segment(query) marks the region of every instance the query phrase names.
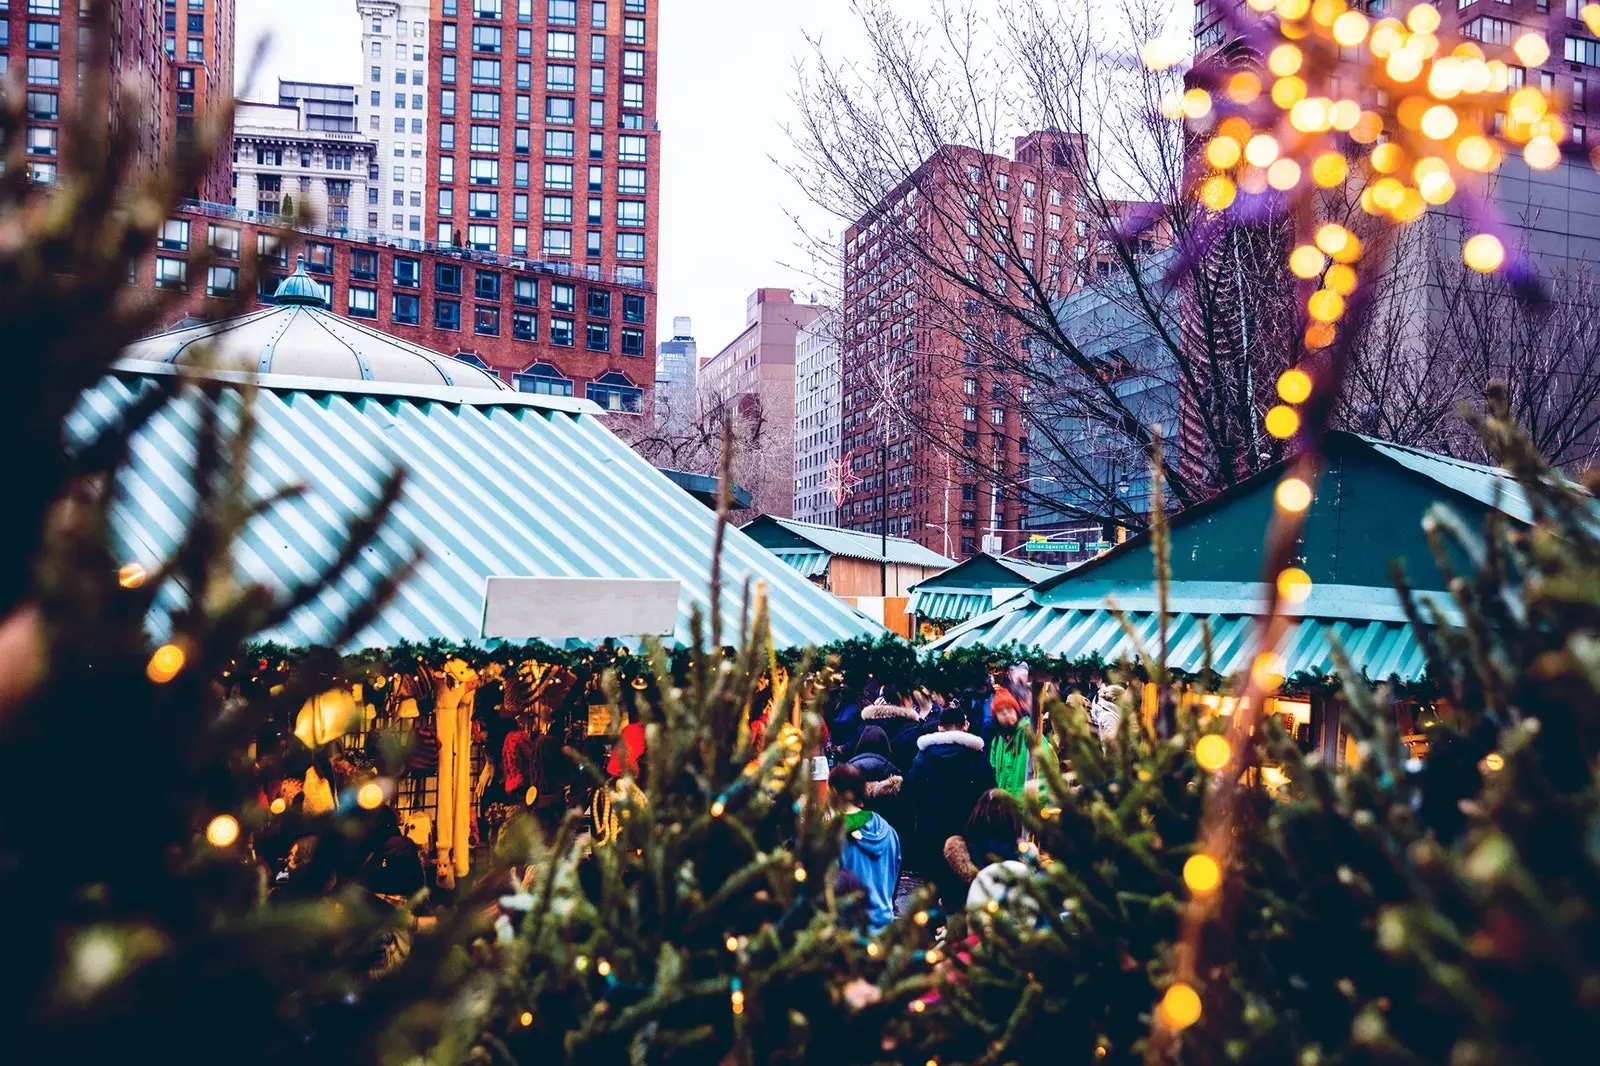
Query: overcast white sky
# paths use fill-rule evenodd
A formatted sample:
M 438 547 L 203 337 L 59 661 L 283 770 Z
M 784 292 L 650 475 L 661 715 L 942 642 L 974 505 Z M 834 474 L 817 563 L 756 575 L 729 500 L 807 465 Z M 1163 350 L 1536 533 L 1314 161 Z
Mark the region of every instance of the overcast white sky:
M 808 294 L 816 283 L 784 263 L 804 263 L 800 238 L 785 212 L 800 212 L 827 233 L 828 220 L 806 206 L 796 185 L 772 159 L 790 155 L 782 125 L 792 116 L 793 61 L 808 49 L 802 33 L 822 34 L 841 49 L 853 49 L 859 40 L 847 0 L 809 0 L 801 5 L 768 0 L 655 0 L 662 5 L 658 94 L 662 149 L 659 333 L 669 337 L 674 315 L 691 315 L 702 352 L 714 352 L 744 329 L 746 295 L 759 286 L 790 286 Z M 360 31 L 354 0 L 238 0 L 237 15 L 240 96 L 275 100 L 277 77 L 350 82 L 360 80 Z M 246 68 L 258 42 L 270 34 L 274 39 L 253 86 L 245 85 Z M 908 8 L 923 10 L 927 5 L 908 0 Z

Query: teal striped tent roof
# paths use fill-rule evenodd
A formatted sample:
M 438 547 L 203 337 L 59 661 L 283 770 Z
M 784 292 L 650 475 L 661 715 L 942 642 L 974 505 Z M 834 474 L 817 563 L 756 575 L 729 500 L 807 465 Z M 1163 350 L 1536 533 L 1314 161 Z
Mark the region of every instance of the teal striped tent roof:
M 906 612 L 925 620 L 945 622 L 969 619 L 990 610 L 993 605 L 992 593 L 977 591 L 950 591 L 917 588 L 910 591 Z
M 350 573 L 265 638 L 300 647 L 329 641 L 337 622 L 374 582 L 420 549 L 421 563 L 393 601 L 355 641 L 356 646 L 389 646 L 404 640 L 480 641 L 489 576 L 544 576 L 677 579 L 681 584 L 675 641 L 688 639 L 690 610 L 707 605 L 715 515 L 632 451 L 603 424 L 589 401 L 508 392 L 270 376 L 256 380 L 257 432 L 246 483 L 258 497 L 294 484 L 306 490 L 251 523 L 233 549 L 240 578 L 281 588 L 334 558 L 350 522 L 374 504 L 388 471 L 402 466 L 409 474 L 389 522 Z M 192 386 L 162 410 L 135 438 L 114 505 L 114 535 L 125 558 L 153 567 L 174 549 L 190 518 L 198 404 Z M 787 647 L 881 634 L 884 630 L 778 561 L 738 530 L 729 528 L 724 553 L 723 616 L 739 618 L 745 580 L 766 582 L 775 641 Z M 173 367 L 125 362 L 83 397 L 68 423 L 69 440 L 86 440 Z M 243 375 L 215 373 L 225 384 L 223 409 L 231 421 L 240 410 Z
M 918 618 L 938 622 L 962 621 L 987 612 L 999 601 L 1004 602 L 1021 590 L 1065 572 L 1064 568 L 1043 566 L 978 552 L 965 560 L 912 586 L 906 610 Z

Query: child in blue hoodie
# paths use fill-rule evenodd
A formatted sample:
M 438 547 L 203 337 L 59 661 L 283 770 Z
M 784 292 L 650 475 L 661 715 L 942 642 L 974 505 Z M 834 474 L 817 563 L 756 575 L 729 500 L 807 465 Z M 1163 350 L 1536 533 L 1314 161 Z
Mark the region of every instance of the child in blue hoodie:
M 863 809 L 865 782 L 859 769 L 847 762 L 832 768 L 829 780 L 836 810 L 843 820 L 846 832 L 839 863 L 865 885 L 867 926 L 875 934 L 894 920 L 893 901 L 901 864 L 901 844 L 895 829 L 877 813 Z

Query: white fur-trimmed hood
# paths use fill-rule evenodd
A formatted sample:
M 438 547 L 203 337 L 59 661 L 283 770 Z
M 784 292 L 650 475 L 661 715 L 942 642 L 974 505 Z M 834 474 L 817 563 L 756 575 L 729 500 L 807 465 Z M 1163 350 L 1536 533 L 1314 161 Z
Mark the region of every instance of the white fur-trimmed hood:
M 920 717 L 914 708 L 884 703 L 880 701 L 869 705 L 861 710 L 861 718 L 863 722 L 879 721 L 898 718 L 914 721 L 919 721 Z
M 962 731 L 942 731 L 924 735 L 918 738 L 918 749 L 925 751 L 932 747 L 943 745 L 957 745 L 978 751 L 984 750 L 984 741 L 978 736 Z

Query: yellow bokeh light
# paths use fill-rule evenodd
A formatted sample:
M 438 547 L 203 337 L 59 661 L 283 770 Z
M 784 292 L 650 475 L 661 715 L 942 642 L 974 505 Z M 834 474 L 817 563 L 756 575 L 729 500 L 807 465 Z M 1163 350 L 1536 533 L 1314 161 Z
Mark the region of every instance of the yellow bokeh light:
M 1324 286 L 1343 296 L 1347 296 L 1356 289 L 1357 277 L 1355 270 L 1350 266 L 1341 263 L 1337 263 L 1330 267 L 1324 280 Z
M 1186 1029 L 1199 1020 L 1202 1010 L 1201 999 L 1192 987 L 1182 982 L 1169 987 L 1162 999 L 1158 1013 L 1162 1022 L 1169 1028 L 1176 1030 Z
M 1375 204 L 1382 210 L 1389 211 L 1398 206 L 1404 193 L 1404 187 L 1397 179 L 1390 177 L 1386 177 L 1375 183 L 1370 187 Z
M 1348 173 L 1348 163 L 1339 152 L 1329 151 L 1318 155 L 1312 164 L 1311 173 L 1316 184 L 1325 188 L 1331 188 L 1343 182 Z
M 1336 257 L 1354 240 L 1353 235 L 1344 227 L 1336 223 L 1329 222 L 1320 227 L 1315 236 L 1315 245 L 1328 255 Z
M 1328 289 L 1322 289 L 1312 294 L 1308 301 L 1308 313 L 1312 319 L 1322 322 L 1336 322 L 1344 313 L 1344 299 L 1338 293 Z
M 1464 73 L 1461 61 L 1447 56 L 1435 62 L 1430 70 L 1428 80 L 1428 89 L 1437 99 L 1448 100 L 1460 94 L 1463 89 Z
M 1466 265 L 1475 270 L 1486 273 L 1497 269 L 1504 263 L 1505 253 L 1502 243 L 1493 234 L 1477 234 L 1467 240 L 1463 246 L 1463 258 Z
M 1451 56 L 1463 60 L 1473 60 L 1482 61 L 1485 57 L 1481 48 L 1474 42 L 1469 40 L 1458 43 L 1451 51 Z
M 356 799 L 358 806 L 364 809 L 373 810 L 381 806 L 385 798 L 383 787 L 377 781 L 369 781 L 359 788 Z
M 1531 139 L 1524 148 L 1524 159 L 1528 166 L 1537 170 L 1548 170 L 1556 166 L 1560 160 L 1560 150 L 1555 141 L 1546 136 L 1538 136 Z
M 1493 82 L 1493 75 L 1489 66 L 1480 58 L 1470 58 L 1462 61 L 1462 91 L 1473 94 L 1488 92 Z
M 1418 3 L 1411 8 L 1406 17 L 1406 24 L 1413 31 L 1417 33 L 1432 33 L 1440 26 L 1440 16 L 1436 9 L 1425 3 Z
M 1390 54 L 1385 62 L 1385 71 L 1392 80 L 1403 83 L 1412 81 L 1420 75 L 1423 69 L 1424 59 L 1418 52 L 1410 48 L 1401 48 Z
M 519 1016 L 519 1022 L 525 1028 L 532 1026 L 535 1019 L 533 1013 L 529 1011 L 524 1011 Z
M 1419 184 L 1428 176 L 1436 174 L 1448 174 L 1450 169 L 1448 163 L 1438 156 L 1425 156 L 1417 161 L 1412 170 L 1413 179 Z
M 1341 99 L 1333 103 L 1329 112 L 1329 121 L 1333 128 L 1342 131 L 1352 131 L 1360 121 L 1362 114 L 1361 108 L 1356 101 L 1349 99 Z
M 1509 87 L 1510 72 L 1508 66 L 1502 61 L 1496 59 L 1486 61 L 1486 67 L 1490 76 L 1490 83 L 1486 91 L 1498 93 L 1506 92 Z
M 1310 0 L 1276 0 L 1276 10 L 1281 18 L 1289 20 L 1298 19 L 1304 17 L 1310 7 Z
M 1311 7 L 1311 15 L 1314 22 L 1324 27 L 1331 26 L 1338 15 L 1346 9 L 1347 5 L 1345 0 L 1313 0 Z
M 1193 119 L 1203 118 L 1212 111 L 1212 101 L 1210 95 L 1206 90 L 1199 88 L 1191 88 L 1184 93 L 1183 100 L 1183 111 L 1186 117 Z
M 1437 37 L 1431 32 L 1420 32 L 1413 35 L 1408 42 L 1407 49 L 1420 53 L 1424 60 L 1434 57 L 1439 51 L 1440 43 Z
M 1275 499 L 1278 506 L 1286 511 L 1297 513 L 1306 510 L 1312 499 L 1312 492 L 1306 482 L 1296 477 L 1290 477 L 1280 482 L 1275 493 Z
M 1548 114 L 1533 124 L 1531 133 L 1533 137 L 1546 137 L 1558 143 L 1566 138 L 1566 128 L 1558 117 Z
M 1524 67 L 1537 67 L 1543 65 L 1550 56 L 1550 48 L 1544 37 L 1537 32 L 1528 32 L 1519 36 L 1513 45 L 1513 50 Z
M 1464 138 L 1456 145 L 1456 156 L 1461 165 L 1470 170 L 1481 172 L 1487 171 L 1495 165 L 1498 153 L 1493 143 L 1483 136 L 1474 134 Z
M 1199 192 L 1199 199 L 1207 207 L 1214 211 L 1226 210 L 1236 199 L 1237 189 L 1232 180 L 1222 175 L 1214 175 L 1202 183 Z
M 1516 121 L 1527 124 L 1535 123 L 1546 113 L 1547 103 L 1542 93 L 1536 88 L 1526 86 L 1513 93 L 1507 104 L 1507 116 Z
M 1290 271 L 1300 278 L 1308 280 L 1319 276 L 1327 263 L 1326 255 L 1311 245 L 1301 245 L 1294 249 L 1289 256 Z
M 1240 158 L 1242 150 L 1239 141 L 1227 136 L 1220 136 L 1211 140 L 1206 147 L 1206 159 L 1211 166 L 1219 170 L 1225 170 L 1234 166 Z
M 1426 212 L 1427 204 L 1418 191 L 1413 188 L 1407 187 L 1402 189 L 1399 202 L 1390 209 L 1390 215 L 1396 222 L 1407 224 L 1420 219 Z
M 1402 46 L 1405 38 L 1404 25 L 1394 18 L 1384 18 L 1374 25 L 1370 37 L 1369 48 L 1375 58 L 1385 59 Z
M 1298 368 L 1292 368 L 1282 373 L 1277 382 L 1277 392 L 1281 399 L 1290 404 L 1300 404 L 1309 398 L 1312 392 L 1313 384 L 1311 377 L 1305 371 Z
M 1397 144 L 1393 142 L 1385 142 L 1374 147 L 1370 156 L 1370 162 L 1373 169 L 1378 172 L 1386 174 L 1395 172 L 1403 165 L 1405 157 L 1404 150 Z
M 1334 19 L 1331 29 L 1336 42 L 1347 47 L 1358 45 L 1366 39 L 1369 27 L 1368 18 L 1363 14 L 1354 10 L 1344 12 Z
M 183 648 L 174 643 L 168 643 L 157 648 L 148 662 L 146 672 L 149 679 L 158 684 L 169 682 L 183 669 L 186 661 L 186 654 Z
M 1291 76 L 1278 79 L 1274 84 L 1271 91 L 1272 100 L 1279 107 L 1286 110 L 1292 107 L 1296 102 L 1305 97 L 1307 90 L 1306 83 L 1297 76 Z
M 1290 110 L 1290 122 L 1295 129 L 1302 132 L 1319 132 L 1327 130 L 1331 124 L 1331 102 L 1321 97 L 1308 97 L 1295 103 Z
M 143 585 L 148 578 L 148 574 L 145 568 L 137 563 L 130 562 L 120 567 L 118 573 L 118 582 L 122 588 L 134 589 Z
M 1181 92 L 1174 90 L 1163 94 L 1159 104 L 1159 109 L 1162 116 L 1167 119 L 1172 120 L 1183 118 L 1183 97 Z
M 1580 15 L 1585 24 L 1593 35 L 1600 36 L 1600 3 L 1588 3 L 1581 8 Z
M 1236 141 L 1242 146 L 1250 137 L 1253 131 L 1249 123 L 1244 119 L 1238 116 L 1232 116 L 1220 121 L 1216 131 L 1216 135 L 1230 137 Z
M 1195 745 L 1194 752 L 1197 764 L 1208 772 L 1215 772 L 1226 766 L 1232 755 L 1231 747 L 1223 735 L 1209 734 L 1198 739 Z
M 240 826 L 236 818 L 228 814 L 222 814 L 213 818 L 206 827 L 205 834 L 208 843 L 217 848 L 225 848 L 230 846 L 238 839 L 240 832 Z
M 1257 656 L 1252 665 L 1251 670 L 1252 681 L 1263 688 L 1274 689 L 1282 685 L 1286 669 L 1286 661 L 1282 655 L 1276 652 L 1264 652 Z
M 1291 407 L 1279 404 L 1270 409 L 1264 417 L 1264 426 L 1269 435 L 1278 439 L 1287 439 L 1292 437 L 1298 432 L 1301 420 L 1299 414 Z
M 1447 203 L 1455 195 L 1456 187 L 1452 177 L 1447 173 L 1430 173 L 1419 181 L 1417 188 L 1423 200 L 1432 205 L 1441 205 Z
M 1383 120 L 1376 112 L 1368 111 L 1362 111 L 1355 125 L 1351 128 L 1350 133 L 1352 139 L 1361 144 L 1373 144 L 1381 134 L 1383 129 Z
M 1281 158 L 1272 163 L 1267 172 L 1268 185 L 1279 191 L 1287 191 L 1293 188 L 1299 183 L 1301 176 L 1301 169 L 1298 163 L 1291 159 Z
M 1505 764 L 1504 757 L 1497 752 L 1492 752 L 1483 757 L 1482 763 L 1483 768 L 1491 773 L 1497 773 L 1503 769 Z
M 280 815 L 286 812 L 288 805 L 286 800 L 282 796 L 273 799 L 269 805 L 269 809 L 272 814 Z
M 1304 333 L 1304 344 L 1308 350 L 1319 350 L 1332 344 L 1337 335 L 1335 327 L 1329 323 L 1313 322 L 1308 325 Z
M 1244 150 L 1245 159 L 1256 167 L 1267 167 L 1277 158 L 1280 152 L 1280 147 L 1276 139 L 1269 134 L 1258 134 L 1250 139 Z
M 1276 585 L 1279 597 L 1288 603 L 1297 604 L 1305 602 L 1310 596 L 1313 585 L 1309 574 L 1301 568 L 1289 567 L 1279 572 L 1276 581 Z
M 1188 52 L 1187 44 L 1183 39 L 1176 37 L 1163 37 L 1147 41 L 1141 49 L 1141 60 L 1148 69 L 1159 71 L 1174 66 L 1185 58 Z
M 1232 75 L 1229 79 L 1227 87 L 1227 92 L 1231 100 L 1237 103 L 1246 104 L 1254 102 L 1260 95 L 1262 88 L 1262 80 L 1252 71 L 1242 71 Z
M 1423 114 L 1420 128 L 1424 135 L 1435 140 L 1445 140 L 1454 133 L 1459 123 L 1458 117 L 1453 109 L 1446 105 L 1440 104 L 1430 108 Z
M 1267 64 L 1268 70 L 1277 77 L 1287 77 L 1298 72 L 1303 62 L 1303 54 L 1298 46 L 1291 43 L 1284 43 L 1273 48 L 1268 57 Z
M 1215 892 L 1221 883 L 1221 870 L 1216 860 L 1209 855 L 1197 854 L 1190 857 L 1185 863 L 1183 869 L 1183 877 L 1185 884 L 1196 897 L 1206 897 Z

